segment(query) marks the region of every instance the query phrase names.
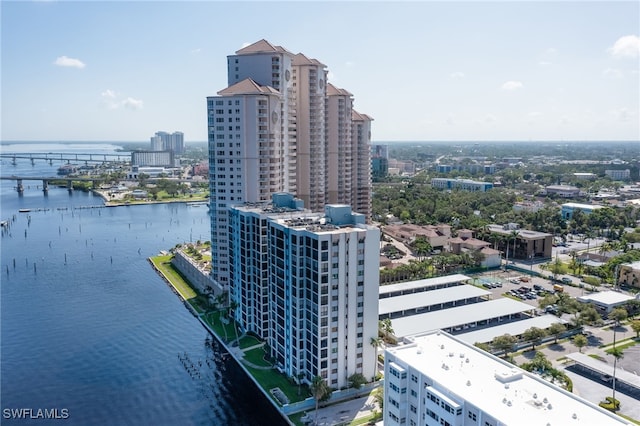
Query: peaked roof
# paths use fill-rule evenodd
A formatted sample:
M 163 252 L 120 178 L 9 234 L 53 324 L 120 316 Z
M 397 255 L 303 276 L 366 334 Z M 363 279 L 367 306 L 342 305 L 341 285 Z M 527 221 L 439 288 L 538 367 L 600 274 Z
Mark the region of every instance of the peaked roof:
M 257 83 L 253 80 L 248 78 L 241 81 L 218 92 L 217 94 L 221 96 L 239 95 L 246 94 L 279 94 L 280 92 L 272 87 L 268 86 L 262 86 Z
M 335 87 L 332 83 L 327 83 L 326 94 L 330 96 L 335 95 L 352 96 L 352 94 L 346 90 Z
M 299 53 L 294 56 L 293 61 L 292 60 L 293 65 L 313 65 L 325 67 L 327 66 L 316 59 L 312 59 L 301 53 Z
M 353 120 L 362 121 L 373 121 L 375 120 L 371 117 L 365 114 L 358 113 L 356 110 L 352 110 L 352 118 Z
M 255 53 L 269 52 L 288 53 L 292 53 L 280 46 L 276 46 L 264 39 L 262 39 L 241 49 L 235 52 L 238 55 L 248 54 Z

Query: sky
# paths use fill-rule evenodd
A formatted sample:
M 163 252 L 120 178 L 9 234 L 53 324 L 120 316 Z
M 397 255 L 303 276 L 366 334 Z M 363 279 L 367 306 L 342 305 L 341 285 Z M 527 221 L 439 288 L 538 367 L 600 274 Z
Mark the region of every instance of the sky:
M 640 140 L 640 1 L 587 1 L 439 1 L 331 1 L 247 2 L 202 1 L 190 2 L 146 1 L 127 2 L 29 1 L 12 2 L 0 1 L 1 27 L 1 108 L 0 137 L 2 141 L 146 141 L 158 131 L 184 131 L 186 142 L 207 141 L 206 98 L 227 87 L 226 58 L 244 46 L 262 39 L 325 63 L 329 82 L 353 94 L 355 110 L 373 117 L 372 142 L 409 141 L 557 141 Z

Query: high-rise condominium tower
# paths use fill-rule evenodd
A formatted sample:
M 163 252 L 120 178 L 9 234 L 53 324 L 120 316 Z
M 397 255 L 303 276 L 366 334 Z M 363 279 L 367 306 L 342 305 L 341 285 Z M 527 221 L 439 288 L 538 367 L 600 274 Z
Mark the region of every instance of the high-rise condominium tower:
M 349 377 L 358 373 L 369 379 L 375 374 L 375 349 L 369 342 L 377 336 L 379 269 L 379 245 L 380 231 L 374 226 L 366 225 L 364 215 L 352 212 L 350 206 L 338 204 L 327 205 L 324 212 L 313 212 L 301 209 L 302 203 L 290 194 L 274 194 L 273 202 L 237 205 L 229 209 L 231 273 L 230 296 L 236 322 L 242 331 L 255 333 L 266 341 L 279 369 L 289 376 L 310 384 L 315 376 L 323 377 L 330 386 L 336 388 L 347 386 Z
M 282 47 L 261 40 L 227 57 L 228 87 L 207 99 L 209 156 L 212 260 L 212 277 L 219 286 L 226 289 L 229 283 L 229 232 L 228 209 L 237 203 L 269 201 L 274 193 L 287 191 L 303 201 L 305 207 L 313 211 L 322 211 L 326 203 L 345 203 L 369 220 L 371 171 L 369 150 L 371 118 L 354 111 L 352 94 L 327 83 L 327 70 L 325 65 L 302 54 L 294 54 Z

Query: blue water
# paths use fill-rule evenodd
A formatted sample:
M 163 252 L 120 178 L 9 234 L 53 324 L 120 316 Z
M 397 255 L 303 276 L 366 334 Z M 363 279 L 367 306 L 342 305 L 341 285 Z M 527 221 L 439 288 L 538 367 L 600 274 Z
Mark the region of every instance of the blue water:
M 174 204 L 103 208 L 101 198 L 88 193 L 52 187 L 45 197 L 35 181 L 27 184 L 23 196 L 16 194 L 14 182 L 3 180 L 0 185 L 0 219 L 9 221 L 11 226 L 2 233 L 0 274 L 1 294 L 1 424 L 138 425 L 274 425 L 285 423 L 232 359 L 221 359 L 221 349 L 150 266 L 146 258 L 190 239 L 208 240 L 209 224 L 206 208 Z M 15 166 L 2 160 L 1 175 L 53 175 L 60 165 L 22 160 Z M 67 409 L 68 420 L 8 420 L 4 409 Z M 113 152 L 114 146 L 95 148 Z M 18 213 L 23 208 L 33 209 L 28 213 Z

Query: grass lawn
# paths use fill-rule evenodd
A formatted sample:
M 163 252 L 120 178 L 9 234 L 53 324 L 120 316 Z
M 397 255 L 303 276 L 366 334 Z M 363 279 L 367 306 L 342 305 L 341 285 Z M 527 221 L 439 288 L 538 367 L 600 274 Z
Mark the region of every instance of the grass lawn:
M 244 359 L 251 363 L 259 366 L 263 366 L 267 367 L 271 366 L 271 363 L 264 359 L 264 348 L 256 348 L 251 350 L 244 352 Z
M 239 348 L 243 349 L 262 343 L 262 341 L 257 338 L 253 336 L 244 335 L 240 340 L 239 344 Z
M 187 283 L 171 264 L 170 261 L 172 257 L 170 254 L 166 256 L 158 256 L 150 258 L 152 262 L 165 276 L 183 298 L 188 301 L 197 297 L 196 293 Z
M 260 385 L 279 406 L 281 404 L 268 392 L 272 389 L 277 387 L 285 394 L 291 403 L 305 400 L 309 395 L 303 385 L 301 389 L 300 395 L 298 395 L 298 386 L 290 382 L 288 378 L 274 369 L 266 370 L 259 370 L 246 366 L 247 369 Z
M 204 317 L 205 322 L 212 328 L 215 333 L 227 343 L 233 341 L 236 337 L 236 333 L 235 328 L 232 322 L 225 324 L 221 321 L 220 317 L 224 315 L 224 311 L 217 311 L 206 314 Z
M 636 345 L 640 342 L 640 340 L 639 340 L 635 338 L 630 338 L 632 339 L 626 339 L 616 343 L 616 349 L 619 350 L 623 350 Z M 611 354 L 613 350 L 613 346 L 605 350 L 606 353 Z

